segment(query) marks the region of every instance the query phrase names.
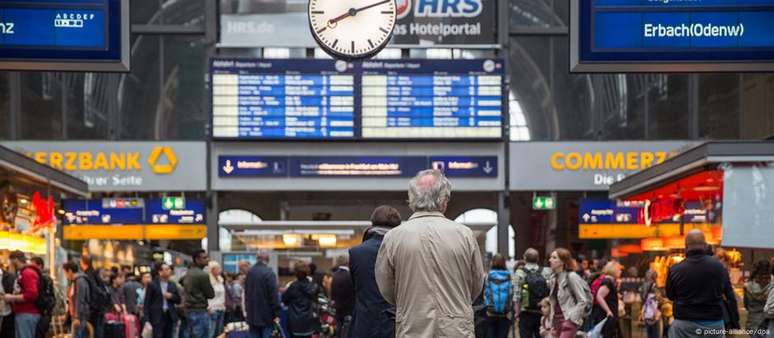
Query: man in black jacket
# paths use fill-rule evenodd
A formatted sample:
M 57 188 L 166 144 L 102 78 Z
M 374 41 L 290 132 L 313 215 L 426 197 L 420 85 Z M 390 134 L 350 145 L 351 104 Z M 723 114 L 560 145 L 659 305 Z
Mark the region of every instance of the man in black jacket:
M 243 301 L 243 307 L 246 313 L 246 320 L 249 325 L 252 337 L 264 338 L 268 338 L 272 337 L 274 326 L 274 322 L 278 321 L 280 309 L 276 275 L 267 264 L 269 260 L 269 255 L 268 251 L 262 249 L 257 252 L 257 262 L 249 271 L 246 277 Z
M 378 289 L 375 274 L 375 264 L 378 252 L 384 237 L 387 232 L 401 223 L 401 216 L 397 210 L 389 206 L 384 205 L 376 208 L 372 214 L 371 219 L 372 227 L 366 231 L 361 245 L 349 249 L 350 263 L 350 271 L 352 278 L 355 295 L 355 303 L 353 315 L 353 320 L 350 330 L 349 337 L 394 338 L 395 314 L 394 307 L 385 301 Z
M 695 229 L 686 234 L 686 259 L 670 268 L 667 280 L 666 289 L 667 297 L 674 302 L 674 320 L 669 333 L 669 338 L 684 338 L 700 336 L 705 337 L 724 337 L 723 295 L 725 284 L 730 284 L 728 272 L 718 260 L 705 254 L 706 242 L 702 231 Z
M 177 315 L 175 307 L 181 300 L 176 284 L 169 281 L 172 274 L 172 269 L 168 264 L 162 263 L 157 266 L 158 277 L 148 285 L 146 292 L 144 306 L 144 314 L 153 329 L 153 338 L 172 338 L 172 333 L 177 321 Z
M 331 297 L 336 313 L 336 318 L 337 328 L 336 333 L 338 338 L 347 338 L 348 331 L 350 327 L 355 298 L 351 275 L 347 256 L 340 256 L 336 258 L 336 271 L 333 273 L 331 287 Z

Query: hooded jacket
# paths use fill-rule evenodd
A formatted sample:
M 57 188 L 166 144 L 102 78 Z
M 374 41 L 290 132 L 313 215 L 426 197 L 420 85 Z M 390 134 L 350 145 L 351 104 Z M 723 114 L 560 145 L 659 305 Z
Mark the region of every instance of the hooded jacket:
M 349 250 L 350 264 L 350 270 L 355 296 L 355 302 L 350 333 L 351 338 L 363 337 L 382 338 L 393 338 L 395 326 L 395 308 L 384 299 L 380 293 L 376 282 L 375 267 L 378 252 L 383 240 L 384 236 L 390 229 L 382 227 L 371 227 L 364 235 L 363 243 Z

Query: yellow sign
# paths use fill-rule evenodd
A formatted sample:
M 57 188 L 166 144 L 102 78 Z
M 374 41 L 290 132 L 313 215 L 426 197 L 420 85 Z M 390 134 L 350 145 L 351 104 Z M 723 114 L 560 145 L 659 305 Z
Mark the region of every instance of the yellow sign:
M 669 224 L 660 224 L 651 226 L 647 226 L 643 224 L 579 224 L 579 239 L 639 239 L 651 237 L 671 237 L 680 236 L 680 224 L 671 223 Z M 684 231 L 686 232 L 692 229 L 699 229 L 708 233 L 719 230 L 720 226 L 711 224 L 684 224 Z
M 176 156 L 174 152 L 170 147 L 164 146 L 160 146 L 153 149 L 148 159 L 148 162 L 153 172 L 157 174 L 171 174 L 175 169 L 177 164 L 177 160 Z M 159 164 L 159 159 L 162 154 L 166 156 L 168 164 Z
M 141 160 L 142 156 L 142 152 L 100 152 L 84 151 L 76 152 L 38 151 L 26 153 L 28 156 L 34 159 L 39 163 L 48 165 L 56 169 L 67 171 L 80 171 L 84 172 L 95 171 L 125 171 L 129 172 L 134 171 L 138 172 L 143 169 Z M 157 146 L 148 154 L 147 163 L 155 174 L 170 174 L 174 172 L 178 163 L 176 154 L 170 146 Z M 163 158 L 166 158 L 166 164 L 161 164 L 164 163 Z
M 658 152 L 554 152 L 550 158 L 550 165 L 553 170 L 558 171 L 574 171 L 617 170 L 622 171 L 626 170 L 630 171 L 641 170 L 663 162 L 668 158 L 669 152 L 660 151 Z
M 75 226 L 64 226 L 64 240 L 87 240 L 91 239 L 110 240 L 138 240 L 142 239 L 149 240 L 198 240 L 206 238 L 206 225 L 122 225 L 118 226 L 92 225 L 79 225 Z

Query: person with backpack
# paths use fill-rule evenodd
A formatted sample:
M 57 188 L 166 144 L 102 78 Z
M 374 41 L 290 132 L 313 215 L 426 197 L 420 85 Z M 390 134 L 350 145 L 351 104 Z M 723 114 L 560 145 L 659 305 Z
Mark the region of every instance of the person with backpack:
M 86 276 L 87 281 L 89 284 L 89 289 L 90 293 L 89 297 L 90 312 L 89 310 L 90 317 L 88 321 L 91 325 L 93 329 L 93 338 L 105 338 L 104 330 L 105 324 L 105 314 L 109 311 L 112 306 L 111 300 L 111 296 L 103 279 L 99 270 L 93 268 L 92 261 L 89 257 L 83 256 L 80 262 L 81 268 Z
M 575 271 L 575 263 L 569 250 L 562 248 L 558 248 L 551 253 L 549 260 L 550 267 L 553 273 L 552 277 L 549 283 L 551 310 L 551 320 L 558 338 L 574 338 L 585 319 L 589 314 L 591 307 L 591 293 L 586 282 Z
M 516 310 L 515 314 L 519 324 L 520 338 L 540 338 L 540 329 L 541 313 L 539 303 L 549 295 L 548 283 L 551 273 L 549 269 L 538 266 L 539 259 L 539 255 L 538 251 L 532 248 L 528 248 L 523 255 L 525 265 L 515 271 L 513 285 L 514 289 L 513 296 L 513 300 Z
M 5 301 L 12 304 L 15 315 L 16 338 L 35 338 L 36 329 L 41 316 L 41 312 L 36 305 L 39 294 L 39 284 L 41 273 L 35 265 L 27 265 L 27 260 L 24 253 L 18 250 L 11 253 L 9 258 L 11 263 L 19 273 L 14 294 L 8 294 L 4 295 Z
M 32 257 L 30 260 L 32 265 L 34 265 L 40 273 L 39 286 L 39 293 L 36 305 L 41 313 L 41 317 L 37 324 L 35 338 L 47 338 L 52 318 L 54 314 L 54 310 L 58 303 L 57 295 L 55 289 L 54 282 L 45 271 L 45 265 L 43 259 L 39 257 Z
M 662 330 L 661 325 L 662 321 L 661 320 L 662 315 L 659 304 L 660 296 L 656 283 L 657 277 L 657 272 L 651 268 L 646 273 L 644 282 L 640 289 L 640 293 L 643 304 L 641 314 L 641 320 L 644 322 L 646 330 L 647 338 L 661 338 L 661 334 Z
M 90 294 L 88 278 L 85 274 L 79 272 L 78 265 L 73 262 L 68 262 L 63 265 L 64 274 L 67 279 L 71 283 L 67 293 L 68 303 L 68 309 L 67 313 L 70 319 L 72 330 L 72 338 L 85 338 L 89 337 L 89 332 L 94 332 L 87 320 L 90 316 Z
M 484 290 L 484 303 L 486 307 L 488 320 L 487 327 L 487 338 L 507 338 L 512 323 L 513 311 L 512 303 L 514 291 L 511 275 L 507 269 L 505 259 L 502 255 L 496 254 L 492 259 L 491 268 L 486 280 Z
M 603 326 L 602 333 L 605 338 L 622 338 L 622 333 L 619 323 L 619 302 L 618 283 L 621 276 L 622 268 L 620 264 L 615 261 L 611 261 L 602 270 L 604 277 L 598 290 L 594 297 L 592 313 L 592 321 L 596 326 L 603 321 L 605 321 Z

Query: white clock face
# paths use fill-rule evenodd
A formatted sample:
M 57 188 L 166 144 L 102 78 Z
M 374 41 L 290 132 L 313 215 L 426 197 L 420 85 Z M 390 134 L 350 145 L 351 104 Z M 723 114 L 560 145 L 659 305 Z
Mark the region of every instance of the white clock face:
M 396 9 L 395 0 L 311 0 L 309 4 L 309 12 L 310 28 L 318 44 L 328 53 L 337 58 L 350 59 L 356 59 L 369 57 L 379 52 L 390 40 L 396 20 Z

